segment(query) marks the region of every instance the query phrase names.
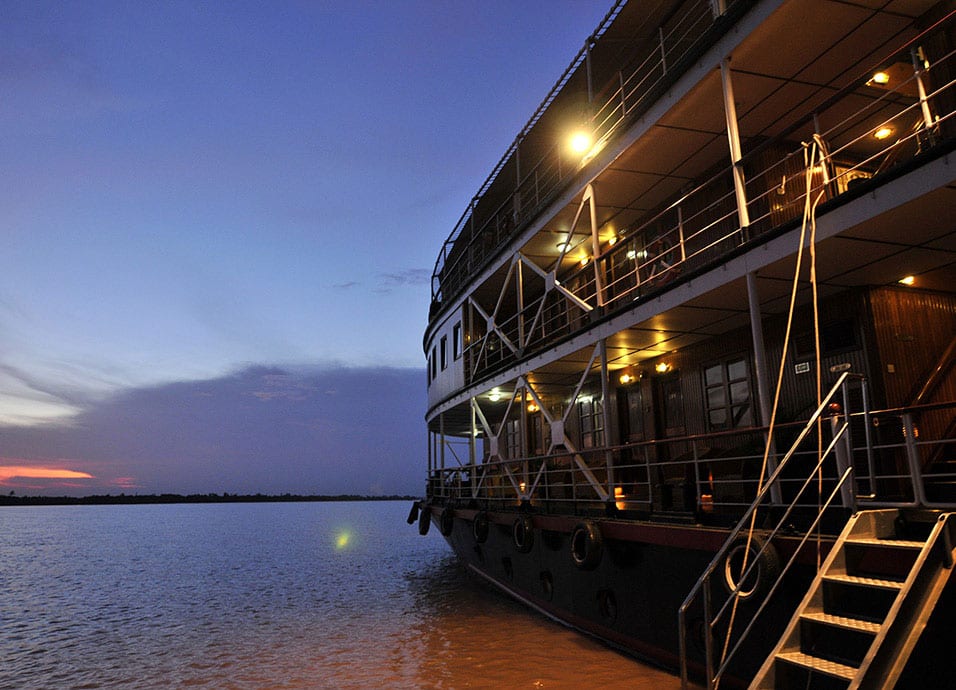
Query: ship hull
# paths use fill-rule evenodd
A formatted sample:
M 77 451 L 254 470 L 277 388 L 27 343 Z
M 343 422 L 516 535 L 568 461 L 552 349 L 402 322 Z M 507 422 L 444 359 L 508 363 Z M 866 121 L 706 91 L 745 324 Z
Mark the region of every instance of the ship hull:
M 728 530 L 692 524 L 663 524 L 644 521 L 550 515 L 531 515 L 520 512 L 494 512 L 436 507 L 429 516 L 465 567 L 510 596 L 555 621 L 589 635 L 632 656 L 676 672 L 679 667 L 679 638 L 678 611 L 686 596 L 727 538 Z M 812 565 L 803 561 L 815 559 L 815 554 L 800 559 L 755 625 L 749 650 L 727 671 L 730 682 L 752 677 L 782 631 L 791 613 L 813 578 Z M 584 566 L 574 560 L 572 542 L 574 531 L 582 525 L 594 527 L 601 536 L 600 556 Z M 702 611 L 692 610 L 689 619 L 689 660 L 692 673 L 703 669 L 704 655 Z M 751 623 L 757 605 L 742 601 L 735 616 L 735 631 Z M 793 554 L 796 540 L 779 539 L 770 557 L 778 561 Z M 531 544 L 516 544 L 514 530 L 516 520 L 532 526 Z M 727 588 L 717 585 L 714 592 L 714 606 L 722 606 L 727 598 Z M 716 631 L 713 639 L 718 650 L 723 641 L 721 631 Z M 760 581 L 757 595 L 771 583 Z M 476 520 L 487 525 L 476 528 Z

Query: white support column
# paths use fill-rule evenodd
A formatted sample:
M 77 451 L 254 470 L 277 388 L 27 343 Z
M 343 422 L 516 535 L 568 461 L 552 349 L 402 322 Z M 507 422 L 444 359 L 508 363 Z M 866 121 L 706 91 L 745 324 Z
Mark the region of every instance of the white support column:
M 924 128 L 929 132 L 933 126 L 933 120 L 928 101 L 922 76 L 924 72 L 924 67 L 928 67 L 927 63 L 921 49 L 915 47 L 911 49 L 911 56 L 914 69 L 915 80 L 917 85 L 923 123 Z
M 755 272 L 748 272 L 746 278 L 754 355 L 755 376 L 757 384 L 757 394 L 760 413 L 759 425 L 769 425 L 771 416 L 770 401 L 771 395 L 767 378 L 767 359 L 763 335 L 759 296 L 756 285 L 756 276 Z M 779 483 L 775 483 L 771 488 L 771 500 L 776 503 L 782 503 L 782 496 Z M 777 465 L 774 450 L 772 447 L 768 453 L 768 474 L 772 474 L 775 470 Z M 770 442 L 765 436 L 765 443 Z
M 603 262 L 599 261 L 601 250 L 596 211 L 596 204 L 595 193 L 592 185 L 588 185 L 586 189 L 583 203 L 589 203 L 589 220 L 591 229 L 592 247 L 592 261 L 595 280 L 596 300 L 596 304 L 600 307 L 606 304 L 604 266 Z
M 720 64 L 728 139 L 733 169 L 734 185 L 737 204 L 738 218 L 742 235 L 750 224 L 747 203 L 744 171 L 740 163 L 742 156 L 731 74 L 729 63 L 729 58 L 725 58 Z
M 473 498 L 476 485 L 477 464 L 476 459 L 476 436 L 477 428 L 476 423 L 475 398 L 471 398 L 469 406 L 470 410 L 469 456 L 469 484 L 472 491 Z
M 609 392 L 609 380 L 607 346 L 606 339 L 602 338 L 600 342 L 601 372 L 602 400 L 602 416 L 604 428 L 602 443 L 606 449 L 611 445 L 609 442 L 611 430 L 611 424 Z M 605 450 L 605 457 L 607 476 L 608 493 L 609 497 L 614 497 L 616 483 L 614 475 L 613 456 L 611 450 Z

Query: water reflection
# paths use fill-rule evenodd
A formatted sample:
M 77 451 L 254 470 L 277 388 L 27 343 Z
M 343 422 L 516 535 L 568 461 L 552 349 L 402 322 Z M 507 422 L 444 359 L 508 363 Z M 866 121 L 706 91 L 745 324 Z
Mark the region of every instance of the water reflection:
M 611 684 L 631 688 L 677 688 L 675 677 L 641 665 L 524 609 L 460 568 L 437 533 L 420 538 L 415 527 L 405 525 L 406 504 L 296 504 L 15 508 L 0 513 L 0 688 L 173 688 L 569 688 Z M 347 546 L 340 548 L 340 536 L 348 533 Z

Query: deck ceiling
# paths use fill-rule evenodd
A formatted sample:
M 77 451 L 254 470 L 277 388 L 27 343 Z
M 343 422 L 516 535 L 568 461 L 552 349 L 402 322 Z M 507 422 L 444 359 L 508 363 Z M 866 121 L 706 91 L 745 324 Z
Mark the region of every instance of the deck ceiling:
M 935 0 L 791 0 L 775 12 L 734 50 L 730 61 L 739 126 L 744 145 L 777 135 L 793 121 L 788 115 L 811 112 L 840 89 L 859 79 L 860 93 L 819 114 L 825 128 L 841 121 L 850 109 L 855 110 L 886 94 L 862 85 L 862 77 L 878 67 L 891 70 L 895 65 L 885 62 L 893 47 L 916 34 L 911 27 L 913 20 L 937 4 Z M 598 224 L 618 230 L 628 228 L 647 213 L 660 207 L 707 173 L 730 165 L 720 72 L 715 67 L 594 180 Z M 578 207 L 576 201 L 555 214 L 521 252 L 543 268 L 551 267 L 557 258 L 559 243 L 566 237 Z M 882 121 L 885 109 L 874 108 L 869 119 L 858 126 L 859 132 L 846 132 L 845 140 Z M 793 141 L 809 140 L 813 132 L 807 127 L 790 135 Z M 586 214 L 577 228 L 581 240 L 589 233 Z M 780 45 L 805 47 L 800 50 L 779 50 Z M 564 268 L 571 267 L 578 257 L 568 256 Z

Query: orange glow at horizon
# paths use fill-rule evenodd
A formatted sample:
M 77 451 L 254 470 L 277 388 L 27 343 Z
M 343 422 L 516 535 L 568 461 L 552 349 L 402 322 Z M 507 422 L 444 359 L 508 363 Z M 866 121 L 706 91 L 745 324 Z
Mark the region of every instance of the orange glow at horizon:
M 92 479 L 95 477 L 89 473 L 50 467 L 41 467 L 0 465 L 0 484 L 17 477 L 26 478 L 61 479 Z

